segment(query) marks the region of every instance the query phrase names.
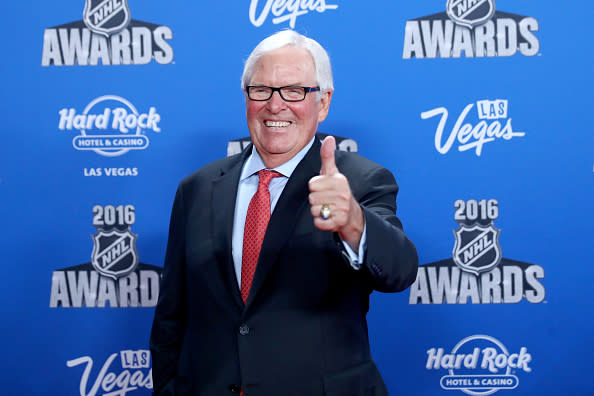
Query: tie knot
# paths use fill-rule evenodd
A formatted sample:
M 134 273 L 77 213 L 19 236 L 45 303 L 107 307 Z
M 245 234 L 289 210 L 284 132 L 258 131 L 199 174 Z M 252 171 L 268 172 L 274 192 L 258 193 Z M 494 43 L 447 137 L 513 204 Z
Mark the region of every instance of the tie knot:
M 279 173 L 278 172 L 265 169 L 263 169 L 258 172 L 259 178 L 259 185 L 263 185 L 267 187 L 267 189 L 269 185 L 271 180 L 276 177 L 280 177 L 283 175 Z

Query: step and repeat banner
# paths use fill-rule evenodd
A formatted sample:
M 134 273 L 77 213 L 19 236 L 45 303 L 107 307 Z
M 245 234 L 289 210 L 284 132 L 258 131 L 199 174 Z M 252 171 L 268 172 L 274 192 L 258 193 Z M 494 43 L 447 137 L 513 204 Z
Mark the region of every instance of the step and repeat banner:
M 291 28 L 316 39 L 327 49 L 332 60 L 336 87 L 328 119 L 320 125 L 320 134 L 336 135 L 340 150 L 356 151 L 391 169 L 399 183 L 398 214 L 419 252 L 421 266 L 415 284 L 400 294 L 373 293 L 368 319 L 373 355 L 392 395 L 587 395 L 594 394 L 590 373 L 594 351 L 593 279 L 594 83 L 593 75 L 594 4 L 590 1 L 557 2 L 498 0 L 429 0 L 416 2 L 323 0 L 160 1 L 156 0 L 61 0 L 4 3 L 2 21 L 0 173 L 2 269 L 2 395 L 143 396 L 152 393 L 151 360 L 148 341 L 164 258 L 170 210 L 177 185 L 182 178 L 211 161 L 240 151 L 249 141 L 240 81 L 243 63 L 254 46 L 268 34 Z

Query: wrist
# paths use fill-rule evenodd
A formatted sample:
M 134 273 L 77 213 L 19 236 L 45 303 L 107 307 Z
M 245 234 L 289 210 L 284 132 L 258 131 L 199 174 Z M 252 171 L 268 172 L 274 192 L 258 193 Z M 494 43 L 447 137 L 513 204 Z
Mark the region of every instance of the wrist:
M 343 241 L 345 241 L 351 248 L 354 252 L 358 252 L 358 250 L 365 224 L 364 219 L 363 212 L 357 201 L 353 198 L 351 198 L 351 214 L 347 223 L 338 231 Z

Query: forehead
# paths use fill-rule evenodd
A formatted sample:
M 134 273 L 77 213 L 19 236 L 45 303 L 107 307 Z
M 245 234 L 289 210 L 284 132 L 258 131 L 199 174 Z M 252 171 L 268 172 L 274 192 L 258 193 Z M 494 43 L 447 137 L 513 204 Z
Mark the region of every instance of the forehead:
M 255 64 L 253 73 L 251 79 L 251 83 L 272 85 L 295 84 L 295 83 L 308 84 L 315 83 L 315 68 L 312 56 L 307 50 L 293 46 L 287 46 L 268 52 L 261 56 Z

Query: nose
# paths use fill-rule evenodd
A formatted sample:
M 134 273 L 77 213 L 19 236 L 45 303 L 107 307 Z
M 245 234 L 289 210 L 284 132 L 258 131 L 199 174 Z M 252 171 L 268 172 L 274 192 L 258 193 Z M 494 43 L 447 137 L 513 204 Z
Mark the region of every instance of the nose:
M 274 113 L 277 113 L 285 108 L 286 108 L 286 102 L 281 98 L 280 94 L 281 93 L 277 91 L 272 94 L 271 98 L 267 101 L 267 106 L 270 111 Z

